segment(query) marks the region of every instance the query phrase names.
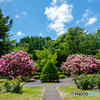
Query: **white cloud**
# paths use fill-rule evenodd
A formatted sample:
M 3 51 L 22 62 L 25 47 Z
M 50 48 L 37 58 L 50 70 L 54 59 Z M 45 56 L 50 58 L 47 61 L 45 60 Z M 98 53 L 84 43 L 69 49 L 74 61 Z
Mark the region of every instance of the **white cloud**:
M 53 5 L 54 6 L 57 2 L 57 0 L 53 0 L 51 3 L 51 5 Z
M 82 22 L 88 21 L 90 19 L 88 18 L 90 15 L 91 14 L 94 12 L 90 11 L 91 8 L 88 9 L 87 8 L 84 14 L 83 14 L 81 19 L 76 21 L 76 24 Z
M 97 20 L 97 18 L 93 17 L 89 19 L 89 21 L 84 25 L 87 26 L 94 24 Z
M 76 23 L 79 23 L 81 21 L 77 20 Z
M 17 18 L 21 17 L 19 15 L 15 15 L 16 19 Z
M 47 7 L 46 8 L 45 14 L 46 14 L 48 19 L 52 21 L 50 25 L 48 25 L 49 28 L 56 31 L 58 36 L 59 35 L 60 35 L 67 31 L 66 27 L 68 27 L 64 24 L 66 23 L 70 23 L 73 19 L 73 17 L 71 13 L 73 8 L 73 6 L 71 3 L 70 5 L 65 3 L 63 3 L 59 6 L 56 6 L 56 5 L 52 7 L 53 6 Z
M 83 17 L 87 17 L 91 14 L 94 13 L 89 10 L 91 9 L 86 9 L 86 12 L 81 16 Z
M 42 36 L 42 33 L 40 33 L 40 36 Z
M 24 35 L 20 30 L 18 33 L 17 31 L 17 36 L 23 36 Z
M 91 2 L 95 0 L 93 0 L 88 0 L 88 2 Z
M 27 15 L 27 13 L 26 12 L 22 12 L 23 15 Z

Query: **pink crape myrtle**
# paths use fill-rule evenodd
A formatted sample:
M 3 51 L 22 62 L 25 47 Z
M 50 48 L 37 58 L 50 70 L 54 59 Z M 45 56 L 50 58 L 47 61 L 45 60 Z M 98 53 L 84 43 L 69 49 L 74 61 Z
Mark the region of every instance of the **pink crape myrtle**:
M 83 54 L 73 54 L 75 55 L 70 55 L 66 60 L 66 62 L 63 62 L 61 66 L 61 69 L 67 73 L 68 74 L 80 74 L 84 72 L 91 73 L 97 72 L 98 70 L 99 68 L 100 70 L 100 61 L 92 55 L 89 55 L 87 56 Z
M 28 52 L 21 51 L 17 52 L 17 51 L 13 52 L 12 52 L 9 54 L 2 55 L 0 59 L 0 74 L 9 78 L 12 79 L 16 78 L 18 76 L 22 76 L 23 77 L 28 75 L 31 76 L 35 74 L 33 73 L 37 71 L 37 68 L 35 68 L 35 64 L 30 58 L 27 53 Z

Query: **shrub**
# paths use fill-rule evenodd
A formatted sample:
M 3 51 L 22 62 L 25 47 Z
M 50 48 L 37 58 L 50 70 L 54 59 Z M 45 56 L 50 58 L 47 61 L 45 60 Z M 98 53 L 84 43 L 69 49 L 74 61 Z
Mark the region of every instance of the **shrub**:
M 92 90 L 96 85 L 96 79 L 94 78 L 90 78 L 89 81 L 89 85 Z
M 65 78 L 65 75 L 59 75 L 60 80 L 61 79 Z
M 27 53 L 28 52 L 18 51 L 20 52 L 15 51 L 17 52 L 11 52 L 10 54 L 6 54 L 3 56 L 1 56 L 0 61 L 0 72 L 3 76 L 7 76 L 9 79 L 13 79 L 20 75 L 21 76 L 23 77 L 29 75 L 30 76 L 35 75 L 33 73 L 38 69 L 36 68 L 35 67 L 35 63 L 31 60 L 30 59 L 30 58 Z
M 59 78 L 59 75 L 56 67 L 54 63 L 52 62 L 54 61 L 49 60 L 45 65 L 43 68 L 42 73 L 40 77 L 40 80 L 43 81 L 48 81 L 46 80 L 52 81 L 53 79 L 53 81 L 57 80 L 58 82 Z
M 58 72 L 59 75 L 64 75 L 66 73 L 62 72 Z
M 40 76 L 38 75 L 34 75 L 34 79 L 40 79 Z
M 97 83 L 97 88 L 100 89 L 100 80 L 98 80 Z
M 99 70 L 97 69 L 100 69 L 100 61 L 92 55 L 87 56 L 83 54 L 73 54 L 75 55 L 71 55 L 66 59 L 66 63 L 65 61 L 61 66 L 62 71 L 64 71 L 68 74 L 80 74 L 85 72 L 88 73 L 95 73 Z
M 3 88 L 8 92 L 10 92 L 12 88 L 11 82 L 7 80 L 6 80 L 3 85 Z
M 89 80 L 85 77 L 79 81 L 79 86 L 84 90 L 88 89 L 89 85 Z
M 2 87 L 0 85 L 0 93 L 2 91 Z
M 100 89 L 100 76 L 97 76 L 96 84 L 98 89 Z
M 12 92 L 17 93 L 21 93 L 22 91 L 23 84 L 22 86 L 21 83 L 18 79 L 15 79 L 12 84 L 13 84 L 12 87 Z
M 35 72 L 34 75 L 39 75 L 40 77 L 41 73 L 42 72 Z
M 100 83 L 99 79 L 100 81 L 100 76 L 93 75 L 89 76 L 91 75 L 81 75 L 79 76 L 74 76 L 74 78 L 73 78 L 75 83 L 77 86 L 77 88 L 80 88 L 85 90 L 89 88 L 92 89 L 97 86 L 98 90 L 100 87 Z

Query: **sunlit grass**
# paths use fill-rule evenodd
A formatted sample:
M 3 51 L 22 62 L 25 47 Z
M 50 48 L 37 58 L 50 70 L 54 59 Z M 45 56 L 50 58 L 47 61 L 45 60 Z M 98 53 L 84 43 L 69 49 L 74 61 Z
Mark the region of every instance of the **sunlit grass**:
M 40 100 L 44 97 L 42 97 L 44 89 L 44 87 L 39 86 L 37 87 L 25 87 L 21 90 L 24 91 L 20 94 L 14 93 L 1 93 L 0 96 L 0 100 Z
M 77 87 L 75 86 L 59 86 L 58 89 L 60 92 L 61 96 L 63 99 L 64 100 L 100 100 L 100 90 L 85 90 L 77 89 Z M 97 92 L 98 94 L 98 96 L 76 96 L 72 97 L 70 94 L 70 92 L 73 92 L 71 91 L 76 92 Z

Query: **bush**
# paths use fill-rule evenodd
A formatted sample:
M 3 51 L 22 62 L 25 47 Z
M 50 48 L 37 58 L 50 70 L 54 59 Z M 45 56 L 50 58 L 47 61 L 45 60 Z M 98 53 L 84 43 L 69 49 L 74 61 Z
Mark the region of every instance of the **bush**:
M 0 85 L 0 93 L 2 91 L 2 87 Z
M 74 79 L 73 77 L 75 84 L 76 84 L 78 89 L 80 88 L 84 90 L 89 89 L 87 88 L 93 89 L 94 87 L 98 87 L 96 88 L 100 89 L 100 76 L 94 75 L 82 75 L 78 76 L 74 76 Z
M 7 92 L 11 92 L 12 86 L 10 81 L 6 80 L 3 85 L 3 87 Z
M 58 72 L 59 75 L 64 75 L 66 73 L 64 72 Z
M 90 78 L 89 81 L 89 85 L 92 90 L 96 85 L 96 79 L 94 78 Z
M 34 75 L 39 75 L 40 77 L 41 73 L 42 72 L 35 72 Z
M 54 61 L 49 60 L 45 65 L 43 68 L 42 75 L 41 73 L 40 80 L 43 81 L 49 81 L 47 80 L 52 81 L 52 80 L 55 81 L 55 80 L 59 81 L 59 75 L 56 67 L 54 63 L 52 62 Z
M 35 75 L 33 73 L 38 69 L 36 68 L 35 67 L 35 63 L 31 60 L 30 59 L 30 58 L 27 53 L 28 52 L 18 51 L 20 52 L 15 51 L 17 52 L 11 52 L 10 54 L 6 54 L 3 56 L 1 56 L 0 61 L 0 72 L 3 76 L 7 76 L 9 79 L 13 79 L 20 75 L 20 76 L 24 77 L 28 75 L 30 76 Z
M 65 78 L 65 75 L 59 75 L 60 80 L 61 79 Z
M 79 81 L 79 86 L 84 90 L 88 89 L 89 85 L 89 81 L 88 78 L 85 77 Z
M 12 87 L 12 92 L 17 93 L 21 93 L 22 91 L 23 84 L 22 86 L 21 83 L 18 79 L 15 79 L 12 84 L 13 84 Z
M 65 61 L 61 66 L 61 69 L 67 73 L 68 74 L 72 74 L 70 75 L 75 74 L 80 74 L 85 72 L 88 73 L 97 73 L 100 68 L 100 61 L 92 55 L 87 56 L 83 54 L 73 54 L 75 55 L 71 55 L 66 59 L 66 63 Z
M 37 75 L 32 76 L 35 78 L 33 79 L 40 79 L 40 77 L 41 76 Z
M 97 76 L 96 84 L 98 89 L 100 89 L 100 76 Z
M 3 88 L 8 92 L 21 93 L 22 91 L 23 84 L 22 86 L 21 84 L 21 80 L 22 82 L 21 77 L 22 76 L 19 76 L 15 79 L 10 81 L 8 80 L 5 81 L 3 85 Z

